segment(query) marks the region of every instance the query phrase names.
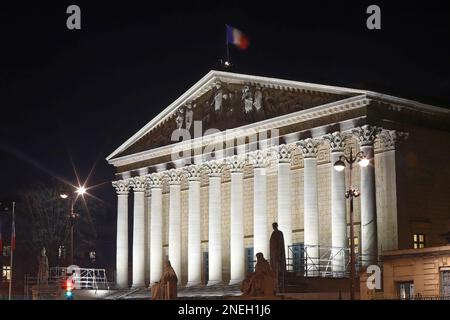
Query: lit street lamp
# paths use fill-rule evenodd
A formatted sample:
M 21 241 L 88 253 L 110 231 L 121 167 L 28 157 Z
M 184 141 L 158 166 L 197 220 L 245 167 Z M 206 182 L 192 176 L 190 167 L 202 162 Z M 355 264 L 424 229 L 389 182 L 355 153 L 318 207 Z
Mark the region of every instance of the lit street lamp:
M 370 160 L 366 157 L 362 151 L 358 152 L 354 157 L 352 154 L 352 150 L 351 148 L 349 158 L 343 155 L 340 156 L 338 160 L 334 164 L 334 168 L 336 171 L 341 172 L 346 169 L 346 161 L 349 165 L 349 189 L 345 193 L 345 197 L 350 200 L 350 299 L 354 301 L 355 295 L 355 271 L 356 267 L 355 262 L 355 253 L 354 232 L 353 209 L 353 199 L 360 195 L 360 191 L 352 187 L 352 171 L 353 165 L 356 161 L 361 167 L 365 167 L 370 164 Z
M 70 265 L 73 265 L 74 261 L 74 229 L 75 219 L 79 216 L 78 214 L 74 212 L 74 204 L 76 200 L 77 199 L 65 193 L 63 193 L 59 196 L 63 199 L 70 199 L 70 206 L 69 217 L 71 222 L 70 231 Z M 85 194 L 86 190 L 87 189 L 83 186 L 79 186 L 75 191 L 77 195 L 77 197 L 81 195 L 81 196 Z

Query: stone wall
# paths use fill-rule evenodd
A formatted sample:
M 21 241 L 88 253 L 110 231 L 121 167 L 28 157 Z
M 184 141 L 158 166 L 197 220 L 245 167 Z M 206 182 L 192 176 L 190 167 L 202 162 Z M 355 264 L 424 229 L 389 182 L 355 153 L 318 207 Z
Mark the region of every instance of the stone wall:
M 416 127 L 409 131 L 409 138 L 399 146 L 396 154 L 397 190 L 399 227 L 399 249 L 412 248 L 413 242 L 412 238 L 414 233 L 421 233 L 426 235 L 426 246 L 437 246 L 446 244 L 445 240 L 441 235 L 450 231 L 450 167 L 449 163 L 450 155 L 450 133 L 446 132 Z
M 383 273 L 383 292 L 384 298 L 396 298 L 398 294 L 396 286 L 398 282 L 405 282 L 412 281 L 414 285 L 414 295 L 420 294 L 423 297 L 434 297 L 441 294 L 441 271 L 450 269 L 450 246 L 441 247 L 427 248 L 419 251 L 415 250 L 402 250 L 389 252 L 384 258 Z

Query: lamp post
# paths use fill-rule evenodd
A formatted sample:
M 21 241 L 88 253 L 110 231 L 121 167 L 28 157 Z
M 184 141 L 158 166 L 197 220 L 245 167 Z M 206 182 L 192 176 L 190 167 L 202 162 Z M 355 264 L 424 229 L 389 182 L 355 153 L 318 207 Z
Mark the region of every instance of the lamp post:
M 354 157 L 351 148 L 349 157 L 342 155 L 339 158 L 334 164 L 334 169 L 340 172 L 346 169 L 346 161 L 349 165 L 349 189 L 345 193 L 345 197 L 350 200 L 350 299 L 353 300 L 355 299 L 355 272 L 356 270 L 354 234 L 353 207 L 353 199 L 360 195 L 360 191 L 352 187 L 352 172 L 353 164 L 358 161 L 358 163 L 361 167 L 365 167 L 371 162 L 366 157 L 362 151 L 358 152 Z
M 64 193 L 59 196 L 63 199 L 69 199 L 70 201 L 70 209 L 69 213 L 70 225 L 70 265 L 74 265 L 74 229 L 75 219 L 79 216 L 78 214 L 74 212 L 74 205 L 76 200 L 78 196 L 83 195 L 86 191 L 85 187 L 83 186 L 79 186 L 75 191 L 76 197 L 70 196 L 69 195 Z

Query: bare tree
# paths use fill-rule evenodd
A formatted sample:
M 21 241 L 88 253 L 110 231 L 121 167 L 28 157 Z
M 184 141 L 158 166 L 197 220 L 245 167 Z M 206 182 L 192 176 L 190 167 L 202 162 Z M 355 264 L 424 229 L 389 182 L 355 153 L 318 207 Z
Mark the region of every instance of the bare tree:
M 40 184 L 33 185 L 32 187 L 23 193 L 23 211 L 25 240 L 28 250 L 37 255 L 43 246 L 47 248 L 50 265 L 56 265 L 60 262 L 67 263 L 58 259 L 58 254 L 60 246 L 65 246 L 65 248 L 69 248 L 71 222 L 70 215 L 70 201 L 61 198 L 60 194 L 67 193 L 68 187 L 60 183 L 54 183 L 50 185 Z M 80 251 L 84 252 L 93 245 L 96 237 L 96 233 L 93 219 L 87 207 L 85 199 L 79 198 L 73 210 L 78 214 L 79 218 L 75 222 L 75 235 L 76 243 L 75 247 L 80 250 L 73 250 L 81 256 Z

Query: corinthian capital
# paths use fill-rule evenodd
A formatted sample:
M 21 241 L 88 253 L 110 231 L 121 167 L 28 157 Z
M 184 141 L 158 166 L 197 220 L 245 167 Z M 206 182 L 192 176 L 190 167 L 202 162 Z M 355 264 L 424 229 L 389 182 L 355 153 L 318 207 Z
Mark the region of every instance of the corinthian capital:
M 382 130 L 380 134 L 379 133 L 379 137 L 382 141 L 384 145 L 385 150 L 394 150 L 398 144 L 398 143 L 407 139 L 409 135 L 407 132 L 401 132 L 394 130 Z
M 363 126 L 356 128 L 352 129 L 352 133 L 358 138 L 360 146 L 368 146 L 373 145 L 374 141 L 377 136 L 381 131 L 381 128 L 375 126 L 367 125 L 363 125 Z
M 318 150 L 319 140 L 314 139 L 310 138 L 306 138 L 308 139 L 301 140 L 297 142 L 297 144 L 303 154 L 304 158 L 315 158 L 317 155 Z
M 113 186 L 116 190 L 117 194 L 127 194 L 129 193 L 130 185 L 128 180 L 119 180 L 111 182 Z
M 150 186 L 150 188 L 161 188 L 164 181 L 163 179 L 163 175 L 160 173 L 153 173 L 147 176 L 147 180 Z
M 171 169 L 165 173 L 165 175 L 170 185 L 178 185 L 180 184 L 183 177 L 183 173 L 182 170 L 178 169 Z
M 263 168 L 268 166 L 269 162 L 268 156 L 266 152 L 259 150 L 257 150 L 249 155 L 249 159 L 255 168 Z
M 190 165 L 188 166 L 183 168 L 187 176 L 189 181 L 196 181 L 200 180 L 202 171 L 202 167 L 199 165 Z
M 235 155 L 230 158 L 226 160 L 226 164 L 227 163 L 229 167 L 231 172 L 234 173 L 238 172 L 242 172 L 245 164 L 246 163 L 246 159 L 243 156 Z
M 331 152 L 344 152 L 345 146 L 346 145 L 345 140 L 346 136 L 340 132 L 334 132 L 324 136 L 323 138 L 329 142 Z
M 292 147 L 285 144 L 280 144 L 282 145 L 274 146 L 272 149 L 273 154 L 274 154 L 277 159 L 279 163 L 290 163 L 292 154 Z
M 223 165 L 222 161 L 214 160 L 216 161 L 211 161 L 204 164 L 204 167 L 207 171 L 210 177 L 220 177 L 222 173 L 223 169 Z
M 136 193 L 137 192 L 144 192 L 147 186 L 147 184 L 148 182 L 146 177 L 144 176 L 137 176 L 130 179 L 130 185 Z

